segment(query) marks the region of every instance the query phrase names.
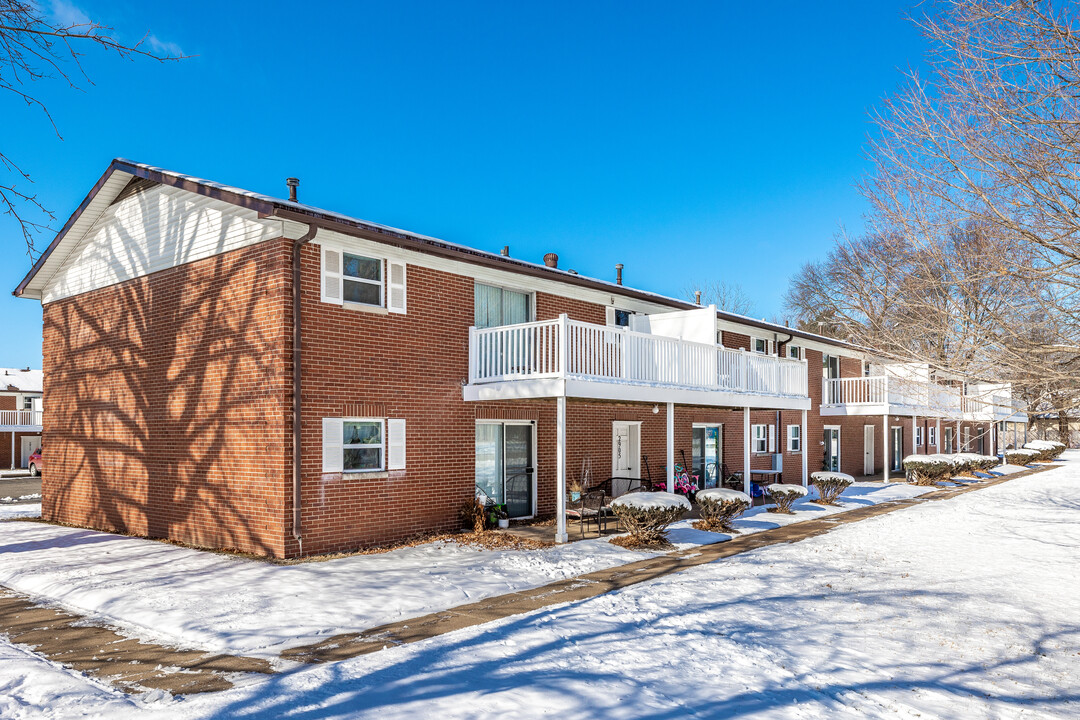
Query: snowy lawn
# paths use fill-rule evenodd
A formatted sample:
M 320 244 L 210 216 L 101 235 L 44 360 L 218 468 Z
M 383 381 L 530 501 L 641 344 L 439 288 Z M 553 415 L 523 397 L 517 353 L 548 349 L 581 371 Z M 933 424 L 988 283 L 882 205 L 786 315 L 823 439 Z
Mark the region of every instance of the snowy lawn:
M 441 541 L 375 555 L 363 555 L 295 565 L 279 565 L 105 533 L 36 523 L 0 522 L 0 585 L 98 619 L 135 636 L 198 649 L 273 657 L 284 648 L 318 641 L 322 636 L 354 631 L 572 577 L 653 556 L 646 552 L 630 552 L 599 538 L 534 551 L 488 551 Z M 756 507 L 735 524 L 745 532 L 754 532 L 846 509 L 925 492 L 927 488 L 896 485 L 867 484 L 844 495 L 845 508 L 825 508 L 800 502 L 795 516 L 774 515 Z M 692 529 L 688 521 L 672 526 L 671 541 L 683 549 L 729 537 Z
M 45 706 L 52 717 L 287 718 L 472 718 L 504 714 L 509 717 L 678 718 L 1071 718 L 1080 715 L 1080 599 L 1075 586 L 1076 559 L 1080 553 L 1080 453 L 1072 452 L 1072 462 L 1045 473 L 849 525 L 797 543 L 770 546 L 581 602 L 550 608 L 339 663 L 300 668 L 218 694 L 177 699 L 126 698 L 38 659 L 15 660 L 13 649 L 0 652 L 0 717 L 38 717 Z

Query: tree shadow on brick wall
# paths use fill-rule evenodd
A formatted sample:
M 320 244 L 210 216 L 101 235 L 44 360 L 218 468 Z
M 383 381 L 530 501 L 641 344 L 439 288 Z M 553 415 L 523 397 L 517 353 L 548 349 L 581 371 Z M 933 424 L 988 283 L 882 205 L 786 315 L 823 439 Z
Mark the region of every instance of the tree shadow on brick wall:
M 270 241 L 154 273 L 45 306 L 44 349 L 48 405 L 44 441 L 47 451 L 45 514 L 49 518 L 106 529 L 267 554 L 280 554 L 287 411 L 288 369 L 284 330 L 288 317 L 287 242 Z M 152 242 L 183 257 L 194 228 L 201 223 L 211 228 L 219 249 L 224 249 L 238 222 L 204 208 L 194 212 L 177 209 L 162 216 L 156 227 L 147 227 Z M 131 267 L 148 268 L 150 255 L 117 223 L 125 256 L 107 259 Z M 146 218 L 156 195 L 138 196 Z

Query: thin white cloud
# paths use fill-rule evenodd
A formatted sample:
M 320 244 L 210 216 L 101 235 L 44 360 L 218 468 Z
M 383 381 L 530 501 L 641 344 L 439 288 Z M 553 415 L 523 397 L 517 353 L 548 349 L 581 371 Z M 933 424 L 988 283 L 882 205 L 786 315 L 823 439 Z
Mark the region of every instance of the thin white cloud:
M 161 55 L 166 55 L 176 57 L 184 56 L 183 50 L 175 43 L 162 40 L 152 33 L 146 37 L 146 42 L 153 51 Z
M 72 3 L 65 0 L 51 0 L 51 16 L 57 25 L 64 27 L 75 25 L 87 25 L 92 22 L 87 15 L 79 8 Z

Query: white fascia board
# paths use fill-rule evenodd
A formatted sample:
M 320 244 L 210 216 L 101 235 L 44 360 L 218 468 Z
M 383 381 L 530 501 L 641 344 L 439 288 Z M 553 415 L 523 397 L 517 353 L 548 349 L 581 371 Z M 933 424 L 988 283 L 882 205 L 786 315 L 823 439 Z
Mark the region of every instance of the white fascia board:
M 549 398 L 564 395 L 568 397 L 622 402 L 659 403 L 672 402 L 683 405 L 698 405 L 731 408 L 748 407 L 758 409 L 809 410 L 811 405 L 810 397 L 787 397 L 663 387 L 571 379 L 536 379 L 472 385 L 466 385 L 463 389 L 464 401 L 482 401 Z
M 857 405 L 822 405 L 819 409 L 819 415 L 823 417 L 858 416 L 875 416 L 879 417 L 887 414 L 891 416 L 914 417 L 949 418 L 949 414 L 927 408 L 916 408 L 909 406 L 890 404 L 861 404 Z

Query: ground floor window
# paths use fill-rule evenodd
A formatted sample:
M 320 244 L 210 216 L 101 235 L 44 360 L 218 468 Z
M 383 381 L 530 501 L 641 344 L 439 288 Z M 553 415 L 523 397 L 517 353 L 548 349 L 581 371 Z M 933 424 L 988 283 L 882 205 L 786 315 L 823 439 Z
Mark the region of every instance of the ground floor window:
M 722 431 L 720 425 L 694 425 L 693 430 L 693 472 L 699 477 L 700 488 L 714 488 L 719 486 L 722 459 L 721 454 L 721 435 Z
M 345 420 L 343 424 L 343 472 L 380 471 L 384 469 L 384 425 L 382 420 Z
M 937 430 L 936 426 L 932 426 L 928 428 L 928 445 L 932 446 L 937 447 Z
M 768 452 L 768 434 L 767 425 L 763 424 L 756 424 L 752 426 L 752 451 L 756 453 L 763 453 Z
M 954 453 L 954 430 L 950 427 L 946 427 L 944 430 L 944 453 L 949 454 Z
M 787 435 L 788 453 L 797 453 L 801 451 L 801 425 L 788 425 L 787 430 Z
M 533 515 L 534 479 L 534 425 L 530 423 L 492 422 L 480 422 L 476 425 L 475 448 L 475 485 L 496 503 L 506 504 L 509 517 L 522 517 Z
M 915 427 L 915 439 L 914 443 L 916 447 L 921 447 L 923 444 L 923 427 Z

